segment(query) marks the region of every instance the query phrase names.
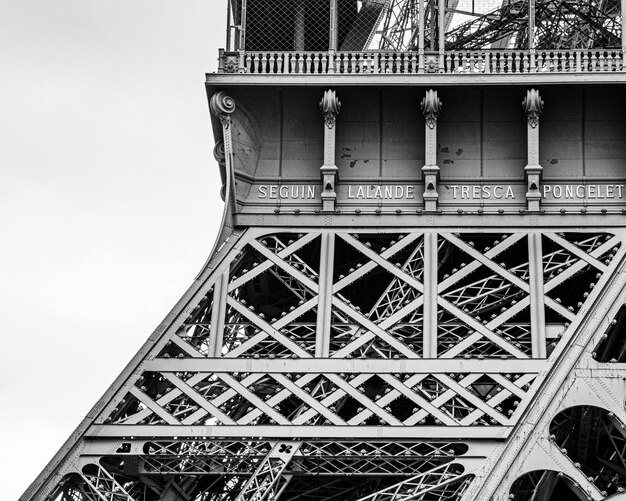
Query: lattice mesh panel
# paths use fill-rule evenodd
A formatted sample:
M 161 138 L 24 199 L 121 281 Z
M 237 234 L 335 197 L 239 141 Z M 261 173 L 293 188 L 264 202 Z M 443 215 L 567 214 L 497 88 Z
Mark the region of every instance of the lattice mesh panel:
M 249 51 L 314 51 L 327 50 L 329 46 L 330 26 L 330 0 L 247 0 L 245 49 Z
M 618 2 L 614 0 L 549 0 L 544 2 L 536 2 L 534 44 L 537 49 L 578 49 L 619 47 L 621 16 Z M 490 48 L 499 49 L 512 48 L 521 49 L 529 47 L 529 0 L 491 0 L 483 2 L 460 0 L 457 9 L 463 12 L 452 17 L 452 22 L 446 25 L 446 48 L 455 50 L 464 49 L 483 49 Z

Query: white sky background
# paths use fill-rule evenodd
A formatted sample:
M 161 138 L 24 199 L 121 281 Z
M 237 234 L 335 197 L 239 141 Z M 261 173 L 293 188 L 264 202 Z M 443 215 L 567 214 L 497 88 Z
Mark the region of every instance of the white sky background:
M 218 167 L 212 156 L 213 142 L 203 74 L 216 68 L 217 48 L 224 45 L 226 0 L 0 0 L 0 342 L 0 500 L 17 500 L 192 282 L 207 257 L 217 232 L 221 211 Z

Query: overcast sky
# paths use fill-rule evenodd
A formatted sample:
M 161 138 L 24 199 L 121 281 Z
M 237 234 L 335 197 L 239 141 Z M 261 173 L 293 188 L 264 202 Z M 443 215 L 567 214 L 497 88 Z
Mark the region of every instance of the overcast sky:
M 11 501 L 21 495 L 191 283 L 211 250 L 221 215 L 218 168 L 212 156 L 213 143 L 203 75 L 216 68 L 217 49 L 224 44 L 226 0 L 5 0 L 0 1 L 0 273 L 0 429 L 3 450 L 0 456 L 0 499 Z

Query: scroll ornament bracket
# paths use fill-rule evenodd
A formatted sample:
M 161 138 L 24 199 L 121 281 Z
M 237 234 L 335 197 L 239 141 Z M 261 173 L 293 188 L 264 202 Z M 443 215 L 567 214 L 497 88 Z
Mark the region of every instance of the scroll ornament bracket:
M 522 104 L 525 115 L 526 114 L 528 122 L 531 128 L 536 128 L 539 122 L 539 117 L 543 110 L 544 102 L 541 98 L 538 90 L 534 89 L 529 89 L 526 96 L 523 100 Z
M 211 112 L 219 118 L 224 129 L 228 129 L 230 125 L 230 116 L 235 110 L 235 102 L 233 98 L 229 96 L 223 91 L 219 91 L 212 96 L 210 100 L 209 105 Z
M 341 104 L 339 100 L 336 96 L 335 90 L 330 90 L 325 91 L 321 101 L 320 102 L 320 108 L 326 125 L 329 129 L 333 128 L 336 122 L 336 119 L 341 109 Z
M 226 180 L 226 158 L 225 145 L 223 140 L 219 140 L 216 144 L 213 150 L 214 157 L 217 162 L 219 166 L 220 177 L 222 185 L 221 184 L 220 195 L 223 201 L 225 200 Z
M 430 129 L 434 129 L 437 123 L 437 119 L 442 107 L 442 102 L 438 98 L 437 91 L 431 89 L 427 91 L 425 96 L 422 100 L 420 106 L 425 118 L 426 124 Z

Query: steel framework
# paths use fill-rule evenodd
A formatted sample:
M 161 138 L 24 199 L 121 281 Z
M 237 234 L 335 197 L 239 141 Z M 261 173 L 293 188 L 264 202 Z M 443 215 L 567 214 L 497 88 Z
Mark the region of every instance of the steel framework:
M 270 232 L 250 229 L 234 240 L 220 258 L 221 263 L 186 297 L 183 309 L 169 328 L 156 336 L 133 376 L 119 386 L 87 430 L 66 474 L 49 493 L 48 499 L 92 500 L 221 499 L 462 499 L 472 482 L 534 399 L 556 360 L 567 355 L 581 321 L 623 254 L 622 237 L 611 233 L 528 231 L 441 232 L 421 231 L 388 232 L 346 231 Z M 616 474 L 625 458 L 622 435 L 606 431 L 616 452 L 606 456 Z M 556 420 L 555 442 L 571 440 L 566 429 L 574 418 L 569 414 Z M 621 486 L 626 478 L 615 481 L 604 475 L 600 484 Z M 542 309 L 545 325 L 531 322 Z M 363 440 L 373 434 L 388 438 Z
M 619 0 L 389 0 L 316 0 L 312 2 L 289 4 L 282 0 L 230 0 L 231 26 L 228 31 L 235 34 L 231 47 L 255 51 L 263 50 L 284 51 L 321 51 L 329 49 L 344 51 L 380 50 L 398 52 L 416 50 L 466 50 L 495 48 L 551 50 L 569 49 L 616 48 L 621 46 L 621 9 Z
M 565 120 L 553 113 L 551 131 L 570 130 L 582 145 L 559 137 L 552 151 L 565 148 L 566 163 L 581 146 L 581 178 L 571 185 L 544 184 L 539 129 L 544 102 L 537 88 L 526 89 L 517 123 L 502 99 L 504 88 L 489 93 L 505 110 L 487 108 L 484 74 L 515 85 L 518 65 L 538 80 L 550 65 L 582 80 L 597 63 L 606 70 L 605 83 L 621 82 L 621 55 L 559 52 L 559 48 L 610 46 L 618 42 L 619 10 L 613 0 L 505 1 L 469 9 L 466 1 L 353 0 L 231 0 L 230 50 L 220 52 L 221 72 L 208 85 L 225 210 L 216 246 L 194 283 L 21 499 L 25 501 L 398 501 L 480 501 L 626 498 L 626 390 L 621 363 L 626 362 L 626 256 L 624 216 L 621 138 L 606 141 L 610 128 L 622 129 L 626 119 L 604 105 L 604 116 L 580 97 L 580 118 L 563 102 Z M 443 104 L 434 88 L 421 94 L 420 141 L 413 136 L 418 125 L 396 93 L 419 80 L 474 87 L 472 106 L 438 126 Z M 447 168 L 447 175 L 461 181 L 450 189 L 437 164 L 438 153 L 454 164 L 449 147 L 442 144 L 446 126 L 458 135 L 476 131 L 461 143 L 470 150 L 479 142 L 467 172 L 478 164 L 480 185 Z M 346 127 L 338 120 L 343 105 L 334 89 L 323 90 L 316 123 L 308 114 L 312 104 L 298 99 L 328 76 L 346 91 L 349 112 Z M 348 89 L 352 77 L 370 87 L 391 82 L 393 92 L 366 100 L 362 88 Z M 507 166 L 499 177 L 483 170 L 493 154 Z M 359 149 L 363 158 L 338 168 L 337 155 L 348 158 Z M 410 177 L 412 197 L 382 195 L 383 189 L 408 191 Z M 541 46 L 557 52 L 555 58 L 532 52 Z M 597 158 L 587 155 L 605 149 L 613 156 Z M 546 81 L 557 84 L 558 73 L 545 72 Z M 220 89 L 233 84 L 234 98 Z M 558 174 L 573 183 L 567 167 Z M 365 165 L 378 157 L 378 171 Z M 527 46 L 523 55 L 506 49 Z M 526 146 L 526 159 L 514 150 Z

